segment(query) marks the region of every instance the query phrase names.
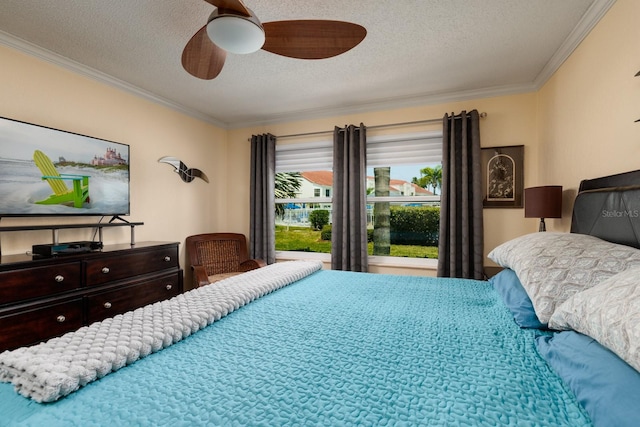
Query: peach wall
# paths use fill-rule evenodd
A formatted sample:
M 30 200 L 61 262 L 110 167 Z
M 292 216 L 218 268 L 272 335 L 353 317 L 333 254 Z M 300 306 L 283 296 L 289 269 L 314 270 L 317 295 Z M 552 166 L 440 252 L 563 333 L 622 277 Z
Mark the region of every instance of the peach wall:
M 563 218 L 546 220 L 549 231 L 569 231 L 573 200 L 580 180 L 630 170 L 640 169 L 640 123 L 634 123 L 640 116 L 640 77 L 633 77 L 640 69 L 640 26 L 636 23 L 640 12 L 640 2 L 633 0 L 618 0 L 575 51 L 545 85 L 537 93 L 475 100 L 465 102 L 427 106 L 374 113 L 365 113 L 230 132 L 229 142 L 234 144 L 252 133 L 270 132 L 276 135 L 332 129 L 334 125 L 364 122 L 367 126 L 403 121 L 409 121 L 442 116 L 444 112 L 476 108 L 489 114 L 481 123 L 482 146 L 525 144 L 525 187 L 530 186 L 559 184 L 565 188 Z M 514 237 L 537 230 L 537 219 L 524 219 L 521 209 L 485 209 L 485 254 L 497 245 Z M 248 218 L 238 217 L 230 219 L 241 229 Z
M 389 111 L 364 113 L 258 127 L 233 130 L 229 132 L 230 169 L 236 171 L 240 191 L 230 193 L 229 206 L 235 208 L 227 213 L 230 230 L 248 233 L 249 215 L 249 177 L 250 145 L 246 140 L 253 134 L 269 132 L 275 135 L 284 135 L 331 130 L 336 126 L 362 122 L 367 126 L 375 126 L 393 123 L 408 122 L 442 117 L 447 112 L 456 112 L 475 109 L 488 114 L 487 118 L 481 119 L 481 146 L 525 145 L 525 185 L 537 181 L 537 164 L 536 94 L 530 93 L 460 102 L 400 109 Z M 537 231 L 537 223 L 532 220 L 524 220 L 522 209 L 486 209 L 484 213 L 485 229 L 485 254 L 500 243 L 530 231 Z M 409 133 L 419 130 L 441 129 L 440 123 L 422 126 L 394 127 L 383 132 Z M 418 272 L 412 269 L 374 267 L 371 271 L 433 275 L 433 270 Z M 286 143 L 300 142 L 292 139 L 286 139 Z M 234 209 L 241 205 L 242 209 Z
M 228 173 L 226 169 L 226 131 L 178 113 L 170 109 L 24 54 L 9 48 L 0 46 L 0 116 L 6 117 L 128 144 L 131 146 L 131 215 L 126 219 L 144 222 L 144 226 L 136 227 L 136 240 L 178 241 L 182 243 L 187 235 L 212 230 L 222 230 L 227 226 L 226 207 Z M 52 238 L 49 231 L 6 232 L 0 235 L 3 254 L 22 253 L 30 249 L 33 243 L 50 243 Z M 182 182 L 169 165 L 156 162 L 161 156 L 176 156 L 190 166 L 202 169 L 210 179 L 210 185 L 198 179 L 189 184 Z M 74 222 L 96 222 L 98 217 L 74 220 L 50 218 L 2 218 L 1 226 Z M 104 243 L 125 243 L 129 241 L 129 228 L 104 229 Z M 67 241 L 91 239 L 91 230 L 60 230 L 60 241 Z M 181 265 L 185 265 L 183 244 Z
M 564 218 L 550 228 L 568 232 L 573 201 L 580 180 L 632 170 L 640 169 L 640 123 L 634 123 L 640 116 L 640 77 L 633 77 L 640 69 L 640 26 L 638 22 L 640 15 L 640 2 L 633 0 L 618 0 L 588 36 L 538 93 L 538 109 L 540 140 L 539 184 L 562 184 L 565 189 Z

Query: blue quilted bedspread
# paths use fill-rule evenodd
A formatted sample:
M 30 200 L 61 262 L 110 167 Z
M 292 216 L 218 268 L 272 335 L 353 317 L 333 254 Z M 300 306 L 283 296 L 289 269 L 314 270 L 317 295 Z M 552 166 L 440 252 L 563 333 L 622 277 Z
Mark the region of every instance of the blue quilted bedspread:
M 16 394 L 10 384 L 0 384 L 0 426 L 163 426 L 338 426 L 347 425 L 382 426 L 400 425 L 413 426 L 580 426 L 591 425 L 587 415 L 535 350 L 534 331 L 519 329 L 489 283 L 476 281 L 321 271 L 247 305 L 183 341 L 96 381 L 55 403 L 41 405 Z

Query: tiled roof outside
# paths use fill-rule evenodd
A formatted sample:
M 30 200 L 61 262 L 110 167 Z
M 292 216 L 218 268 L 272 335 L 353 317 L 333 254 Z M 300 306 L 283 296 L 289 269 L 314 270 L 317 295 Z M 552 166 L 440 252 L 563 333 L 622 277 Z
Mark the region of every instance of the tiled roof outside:
M 333 186 L 333 175 L 332 171 L 306 171 L 301 173 L 301 176 L 311 183 L 323 186 Z M 390 186 L 399 192 L 401 187 L 409 183 L 413 188 L 416 194 L 426 196 L 433 195 L 432 192 L 417 185 L 404 180 L 394 179 L 390 179 Z M 373 176 L 367 176 L 367 180 L 374 180 Z
M 333 175 L 332 171 L 307 171 L 305 172 L 301 172 L 302 177 L 309 181 L 318 185 L 327 186 L 333 186 Z

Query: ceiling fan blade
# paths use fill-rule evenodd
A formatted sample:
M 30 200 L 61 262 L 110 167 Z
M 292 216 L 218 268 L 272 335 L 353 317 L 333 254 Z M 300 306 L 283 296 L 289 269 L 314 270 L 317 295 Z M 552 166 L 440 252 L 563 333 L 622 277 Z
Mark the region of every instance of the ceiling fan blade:
M 238 14 L 249 17 L 251 13 L 246 7 L 241 0 L 204 0 L 208 3 L 218 8 L 223 12 L 232 11 Z
M 266 39 L 262 49 L 277 54 L 293 58 L 306 59 L 323 59 L 339 55 L 353 48 L 363 40 L 367 33 L 366 29 L 359 25 L 347 22 L 326 20 L 290 20 L 288 21 L 278 21 L 263 23 Z
M 214 44 L 207 35 L 206 26 L 204 26 L 192 37 L 185 47 L 182 54 L 182 64 L 186 71 L 196 77 L 206 80 L 214 79 L 221 71 L 224 65 L 226 56 L 226 52 Z

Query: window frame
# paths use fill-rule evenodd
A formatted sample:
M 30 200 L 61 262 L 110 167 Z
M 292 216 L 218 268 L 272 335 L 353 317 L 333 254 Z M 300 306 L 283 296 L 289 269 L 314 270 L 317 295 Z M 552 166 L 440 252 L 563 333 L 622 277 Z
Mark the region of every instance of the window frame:
M 437 269 L 438 259 L 428 258 L 416 258 L 373 255 L 368 255 L 368 264 L 374 266 L 396 268 L 423 269 L 433 270 Z M 404 134 L 398 133 L 367 137 L 367 149 L 370 144 L 392 144 L 398 142 L 425 139 L 442 139 L 443 134 L 442 129 Z M 378 202 L 405 202 L 409 200 L 413 202 L 437 202 L 441 201 L 441 195 L 423 196 L 386 196 L 386 197 L 366 195 L 366 204 Z M 331 254 L 315 252 L 287 251 L 276 251 L 276 259 L 281 261 L 295 259 L 310 259 L 319 260 L 325 263 L 331 263 Z M 311 150 L 325 149 L 329 146 L 332 146 L 332 142 L 324 140 L 306 143 L 297 143 L 276 145 L 276 152 L 304 151 L 306 146 Z M 301 203 L 333 203 L 333 190 L 330 197 L 294 198 L 276 199 L 276 204 Z M 285 170 L 279 168 L 276 160 L 276 172 L 292 171 L 290 167 Z M 306 168 L 294 172 L 302 172 L 314 169 Z M 327 170 L 326 167 L 321 167 L 317 170 Z M 367 162 L 367 168 L 374 167 Z M 427 164 L 436 164 L 436 162 L 427 162 Z M 440 153 L 440 163 L 443 157 Z M 396 163 L 395 165 L 401 165 L 404 163 Z

